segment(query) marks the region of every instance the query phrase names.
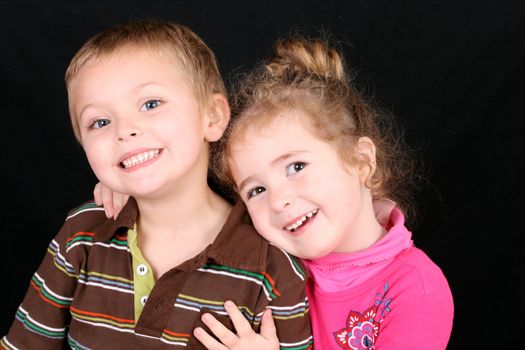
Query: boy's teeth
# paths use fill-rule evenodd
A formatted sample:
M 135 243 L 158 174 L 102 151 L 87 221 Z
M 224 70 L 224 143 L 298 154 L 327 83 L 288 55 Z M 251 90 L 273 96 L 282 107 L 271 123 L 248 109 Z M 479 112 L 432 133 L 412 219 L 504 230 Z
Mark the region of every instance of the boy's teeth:
M 159 154 L 160 150 L 158 148 L 157 150 L 153 150 L 137 154 L 123 161 L 122 162 L 123 168 L 127 169 L 140 164 L 144 162 L 155 157 Z
M 315 215 L 318 211 L 318 209 L 316 209 L 309 212 L 302 217 L 294 223 L 286 227 L 287 230 L 292 231 L 293 231 L 306 222 L 306 220 L 310 218 Z

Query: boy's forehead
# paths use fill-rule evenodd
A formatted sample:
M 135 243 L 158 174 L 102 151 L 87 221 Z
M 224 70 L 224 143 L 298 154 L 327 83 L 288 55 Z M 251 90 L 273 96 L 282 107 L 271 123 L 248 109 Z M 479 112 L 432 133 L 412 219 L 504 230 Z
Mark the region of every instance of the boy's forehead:
M 77 83 L 80 77 L 88 77 L 89 79 L 96 78 L 91 74 L 82 74 L 101 66 L 110 66 L 115 65 L 119 69 L 126 67 L 131 67 L 130 70 L 137 70 L 138 73 L 137 78 L 141 75 L 148 75 L 155 67 L 159 67 L 159 62 L 163 61 L 166 65 L 160 65 L 164 68 L 176 73 L 177 77 L 184 83 L 193 88 L 192 82 L 184 68 L 175 54 L 168 49 L 157 46 L 135 45 L 127 45 L 108 52 L 100 52 L 88 58 L 77 71 L 68 84 L 68 90 L 72 90 Z M 157 62 L 147 63 L 149 60 Z
M 151 57 L 151 59 L 160 60 L 158 59 L 165 61 L 180 71 L 183 72 L 183 67 L 179 58 L 174 50 L 169 48 L 165 45 L 153 44 L 127 44 L 108 52 L 102 52 L 94 59 L 94 63 L 100 62 L 106 60 L 111 60 L 116 59 L 129 61 L 133 61 L 137 56 L 146 57 Z
M 185 85 L 193 94 L 196 99 L 192 83 L 185 72 L 179 68 L 179 65 L 174 64 L 174 58 L 145 47 L 133 46 L 127 46 L 118 50 L 92 57 L 88 60 L 72 79 L 68 87 L 70 107 L 74 104 L 91 102 L 92 99 L 99 100 L 100 92 L 104 91 L 104 86 L 115 87 L 116 91 L 136 89 L 150 85 L 157 85 L 172 88 L 181 84 Z M 74 109 L 81 106 L 76 105 Z

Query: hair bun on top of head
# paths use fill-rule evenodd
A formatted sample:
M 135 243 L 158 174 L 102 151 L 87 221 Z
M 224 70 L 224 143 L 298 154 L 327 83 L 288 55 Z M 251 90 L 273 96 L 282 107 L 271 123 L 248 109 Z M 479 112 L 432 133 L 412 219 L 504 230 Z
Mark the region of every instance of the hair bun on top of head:
M 334 80 L 345 83 L 347 82 L 347 77 L 343 58 L 335 48 L 331 47 L 324 41 L 320 39 L 307 39 L 297 36 L 296 37 L 283 39 L 277 41 L 272 50 L 269 61 L 267 62 L 266 67 L 273 76 L 279 76 L 286 81 L 303 80 L 306 76 L 311 77 L 329 80 Z
M 274 118 L 284 115 L 282 111 L 301 110 L 300 117 L 309 119 L 317 137 L 334 145 L 340 153 L 343 159 L 349 162 L 358 162 L 353 151 L 356 140 L 366 135 L 376 146 L 376 167 L 366 184 L 372 191 L 374 198 L 388 197 L 398 203 L 405 213 L 412 213 L 412 202 L 411 193 L 415 170 L 410 153 L 405 150 L 403 139 L 388 111 L 375 106 L 373 101 L 368 102 L 353 83 L 350 70 L 346 67 L 342 53 L 323 39 L 295 36 L 279 40 L 272 48 L 269 57 L 239 79 L 231 97 L 232 116 L 231 121 L 223 137 L 214 145 L 212 166 L 216 169 L 219 177 L 229 189 L 235 189 L 235 183 L 229 168 L 229 163 L 233 144 L 242 138 L 250 127 L 261 128 Z

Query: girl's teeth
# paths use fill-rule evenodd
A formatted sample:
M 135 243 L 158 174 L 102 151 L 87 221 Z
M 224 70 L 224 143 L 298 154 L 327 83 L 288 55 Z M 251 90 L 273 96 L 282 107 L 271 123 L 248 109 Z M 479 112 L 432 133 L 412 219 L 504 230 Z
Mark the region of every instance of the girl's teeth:
M 286 227 L 287 230 L 292 231 L 296 229 L 300 226 L 308 219 L 315 215 L 318 211 L 318 209 L 316 209 L 309 212 L 302 217 L 293 224 Z

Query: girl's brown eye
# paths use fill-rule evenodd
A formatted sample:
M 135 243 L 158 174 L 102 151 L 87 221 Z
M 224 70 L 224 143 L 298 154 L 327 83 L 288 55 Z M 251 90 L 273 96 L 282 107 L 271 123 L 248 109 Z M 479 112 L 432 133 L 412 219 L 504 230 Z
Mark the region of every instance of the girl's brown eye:
M 249 190 L 248 193 L 248 199 L 249 199 L 256 196 L 265 191 L 265 188 L 261 186 L 259 186 Z
M 301 171 L 307 164 L 304 162 L 296 162 L 289 164 L 286 168 L 286 172 L 287 176 L 289 176 Z

